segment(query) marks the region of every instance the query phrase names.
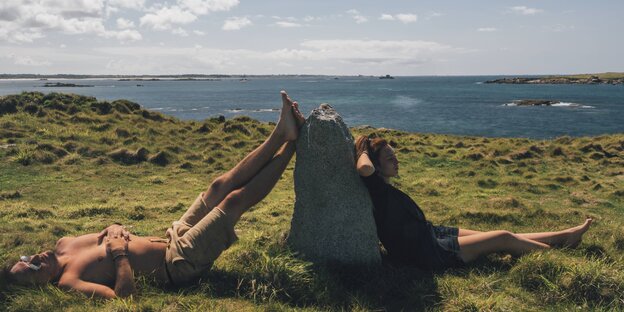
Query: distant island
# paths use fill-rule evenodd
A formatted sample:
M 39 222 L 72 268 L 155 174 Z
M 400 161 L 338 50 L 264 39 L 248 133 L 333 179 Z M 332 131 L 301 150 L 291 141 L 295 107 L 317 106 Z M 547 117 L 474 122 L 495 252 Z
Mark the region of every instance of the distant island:
M 59 82 L 55 83 L 46 83 L 41 87 L 95 87 L 92 85 L 86 85 L 70 83 L 62 83 Z
M 192 80 L 197 80 L 201 81 L 208 80 L 217 81 L 221 79 L 229 79 L 266 78 L 278 78 L 297 77 L 301 78 L 310 77 L 321 77 L 326 75 L 291 74 L 259 75 L 235 74 L 177 74 L 155 75 L 93 75 L 71 74 L 0 74 L 0 79 L 37 79 L 41 80 L 56 79 L 116 79 L 120 81 L 134 81 L 139 80 L 144 81 L 175 80 L 185 81 Z M 359 76 L 362 77 L 374 77 L 372 76 Z
M 485 83 L 510 84 L 606 84 L 617 85 L 624 84 L 624 73 L 608 72 L 609 73 L 588 74 L 555 76 L 533 77 L 524 77 L 502 78 L 493 80 L 485 81 Z

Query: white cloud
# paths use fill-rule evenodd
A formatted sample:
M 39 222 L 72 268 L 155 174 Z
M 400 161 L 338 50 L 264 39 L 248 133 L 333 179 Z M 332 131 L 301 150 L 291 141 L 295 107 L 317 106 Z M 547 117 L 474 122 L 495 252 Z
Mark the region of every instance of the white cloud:
M 121 29 L 125 29 L 134 28 L 135 26 L 134 22 L 131 21 L 123 18 L 118 18 L 116 21 L 117 28 Z
M 166 30 L 171 28 L 175 24 L 187 24 L 192 22 L 196 20 L 197 16 L 187 11 L 183 10 L 177 6 L 170 7 L 164 7 L 159 9 L 153 13 L 149 13 L 140 18 L 140 26 L 148 26 L 154 29 L 159 30 Z
M 196 35 L 202 36 L 205 35 L 205 32 L 197 30 L 193 30 L 193 33 Z
M 198 15 L 203 15 L 207 14 L 211 12 L 224 11 L 228 11 L 239 4 L 239 0 L 178 0 L 178 3 L 181 8 L 188 10 Z
M 145 8 L 145 0 L 108 0 L 108 6 L 115 8 L 125 8 L 137 10 L 141 10 Z
M 544 12 L 543 11 L 543 10 L 535 8 L 531 8 L 524 6 L 515 6 L 510 9 L 514 12 L 523 15 L 533 15 Z
M 12 61 L 15 65 L 28 66 L 47 66 L 51 64 L 49 61 L 45 60 L 38 59 L 34 59 L 28 56 L 10 54 L 4 57 L 7 58 Z
M 297 23 L 285 21 L 279 21 L 275 23 L 276 26 L 284 28 L 292 28 L 301 27 L 302 25 Z
M 137 41 L 142 40 L 142 36 L 138 31 L 129 29 L 124 29 L 126 30 L 116 31 L 106 31 L 100 35 L 103 37 L 108 38 L 114 38 L 121 41 Z
M 478 28 L 477 31 L 482 32 L 493 32 L 498 31 L 498 29 L 493 27 L 480 27 L 482 28 Z
M 250 19 L 246 17 L 231 17 L 225 21 L 222 27 L 223 30 L 238 30 L 244 27 L 251 25 L 252 23 Z
M 354 9 L 351 9 L 345 12 L 350 15 L 355 21 L 358 24 L 364 23 L 368 21 L 368 18 L 362 15 L 361 14 L 358 10 Z
M 418 16 L 415 14 L 409 13 L 405 13 L 397 14 L 393 15 L 384 13 L 379 18 L 379 20 L 390 21 L 399 21 L 405 24 L 416 22 L 418 20 Z
M 172 30 L 171 33 L 175 35 L 177 35 L 182 37 L 186 37 L 188 36 L 188 32 L 185 30 L 179 27 L 177 28 Z
M 46 0 L 32 1 L 4 0 L 0 5 L 0 41 L 7 41 L 13 43 L 31 43 L 51 32 L 59 32 L 71 35 L 79 35 L 84 34 L 95 35 L 106 38 L 114 38 L 125 41 L 141 40 L 141 35 L 136 31 L 111 31 L 106 29 L 104 22 L 107 16 L 107 3 L 111 3 L 111 0 L 65 0 Z M 116 22 L 120 29 L 128 28 L 134 24 L 122 18 Z M 128 3 L 138 3 L 133 0 Z M 113 1 L 116 5 L 120 3 Z
M 441 55 L 453 53 L 462 53 L 466 50 L 455 48 L 435 42 L 427 41 L 421 41 L 403 40 L 399 41 L 391 40 L 307 40 L 301 43 L 301 49 L 281 49 L 270 52 L 263 56 L 274 60 L 325 61 L 338 60 L 345 63 L 362 64 L 399 64 L 410 65 L 419 64 L 440 57 Z
M 408 40 L 336 40 L 309 40 L 303 41 L 298 49 L 279 49 L 266 52 L 242 49 L 215 49 L 195 46 L 186 48 L 167 48 L 135 47 L 129 48 L 121 47 L 101 48 L 97 50 L 107 54 L 120 56 L 129 55 L 140 55 L 146 60 L 153 60 L 155 65 L 157 60 L 163 60 L 163 64 L 168 63 L 170 59 L 185 59 L 189 62 L 198 61 L 212 68 L 218 69 L 239 68 L 240 63 L 266 63 L 266 61 L 276 61 L 285 62 L 297 66 L 303 62 L 340 62 L 352 64 L 362 64 L 387 65 L 398 64 L 408 66 L 432 61 L 445 56 L 466 52 L 466 50 L 430 41 Z M 174 72 L 180 72 L 179 68 Z
M 425 19 L 428 20 L 439 17 L 443 16 L 443 14 L 438 12 L 429 12 L 428 14 L 427 12 Z

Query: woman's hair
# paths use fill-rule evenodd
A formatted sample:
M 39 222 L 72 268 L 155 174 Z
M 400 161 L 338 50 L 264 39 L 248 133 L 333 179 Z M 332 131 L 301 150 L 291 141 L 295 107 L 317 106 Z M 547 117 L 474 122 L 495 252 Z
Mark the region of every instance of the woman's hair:
M 356 163 L 359 158 L 363 152 L 367 152 L 369 158 L 375 167 L 378 167 L 380 163 L 379 160 L 381 149 L 382 149 L 389 144 L 385 139 L 377 137 L 372 138 L 372 139 L 366 136 L 359 136 L 355 143 L 355 147 Z

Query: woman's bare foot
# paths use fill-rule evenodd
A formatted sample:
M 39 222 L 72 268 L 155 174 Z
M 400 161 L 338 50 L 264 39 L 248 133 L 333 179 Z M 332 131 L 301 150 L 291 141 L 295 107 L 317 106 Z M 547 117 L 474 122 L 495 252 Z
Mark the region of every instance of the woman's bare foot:
M 583 234 L 588 230 L 593 220 L 592 218 L 587 218 L 583 224 L 568 230 L 568 237 L 565 242 L 564 241 L 563 247 L 575 248 L 579 245 L 582 239 Z
M 299 109 L 298 103 L 295 101 L 293 104 L 292 109 L 293 107 L 293 114 L 295 118 L 297 125 L 300 128 L 305 122 L 305 118 Z
M 282 104 L 283 104 L 280 114 L 279 122 L 278 120 L 275 131 L 283 137 L 285 141 L 293 141 L 297 139 L 298 135 L 298 130 L 297 121 L 294 115 L 293 110 L 293 103 L 285 91 L 281 91 Z

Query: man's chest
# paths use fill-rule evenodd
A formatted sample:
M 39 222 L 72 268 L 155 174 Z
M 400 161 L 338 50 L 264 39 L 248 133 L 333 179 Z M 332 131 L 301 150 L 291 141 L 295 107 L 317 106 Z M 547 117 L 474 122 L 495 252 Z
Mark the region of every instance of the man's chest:
M 97 244 L 97 242 L 91 242 L 79 241 L 80 237 L 73 241 L 68 242 L 61 248 L 62 256 L 68 260 L 64 270 L 65 272 L 75 274 L 85 281 L 101 283 L 109 283 L 114 282 L 114 265 L 112 260 L 107 255 L 106 249 L 104 244 Z

